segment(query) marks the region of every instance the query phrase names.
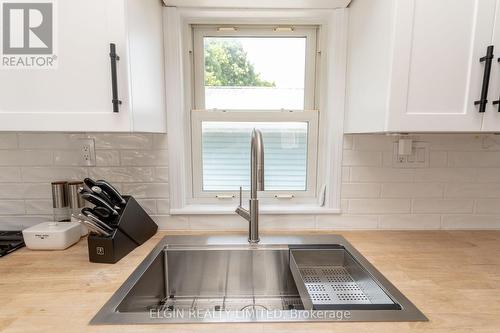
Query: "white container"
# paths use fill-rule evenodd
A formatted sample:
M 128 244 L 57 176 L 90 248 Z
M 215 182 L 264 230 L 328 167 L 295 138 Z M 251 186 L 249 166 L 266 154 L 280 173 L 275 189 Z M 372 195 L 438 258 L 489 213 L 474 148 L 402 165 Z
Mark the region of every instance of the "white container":
M 74 222 L 45 222 L 23 230 L 23 236 L 26 247 L 32 250 L 63 250 L 79 241 L 82 235 L 82 232 L 80 223 Z

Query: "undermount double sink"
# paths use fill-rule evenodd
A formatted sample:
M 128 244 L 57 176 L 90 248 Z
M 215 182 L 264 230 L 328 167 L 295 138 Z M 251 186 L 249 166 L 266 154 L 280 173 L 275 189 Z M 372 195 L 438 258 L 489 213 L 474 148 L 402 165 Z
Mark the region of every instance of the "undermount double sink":
M 166 236 L 139 266 L 92 320 L 90 324 L 128 324 L 218 322 L 367 321 L 426 321 L 426 317 L 357 251 L 341 236 L 313 236 L 262 237 L 259 244 L 248 244 L 243 236 Z

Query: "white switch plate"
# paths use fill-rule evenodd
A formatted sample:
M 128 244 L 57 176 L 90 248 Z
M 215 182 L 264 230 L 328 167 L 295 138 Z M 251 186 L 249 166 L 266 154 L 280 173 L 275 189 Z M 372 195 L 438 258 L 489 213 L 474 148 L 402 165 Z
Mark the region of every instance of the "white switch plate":
M 426 142 L 413 141 L 412 154 L 410 155 L 399 155 L 399 151 L 398 142 L 394 142 L 393 156 L 393 160 L 392 164 L 394 168 L 425 168 L 429 167 L 429 144 Z
M 78 144 L 80 155 L 80 165 L 83 166 L 95 166 L 96 162 L 95 151 L 95 144 L 94 139 L 90 138 L 86 138 L 88 139 L 78 139 Z

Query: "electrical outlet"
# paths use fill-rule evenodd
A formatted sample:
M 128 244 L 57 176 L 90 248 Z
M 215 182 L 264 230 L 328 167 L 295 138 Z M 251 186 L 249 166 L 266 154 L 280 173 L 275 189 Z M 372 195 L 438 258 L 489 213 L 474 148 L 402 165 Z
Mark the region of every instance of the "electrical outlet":
M 427 142 L 413 141 L 411 149 L 411 153 L 407 155 L 399 155 L 399 143 L 397 142 L 394 143 L 393 152 L 393 162 L 392 164 L 394 168 L 425 168 L 429 167 L 429 145 Z
M 94 139 L 90 138 L 86 139 L 80 139 L 78 140 L 79 146 L 78 144 L 80 155 L 80 165 L 85 166 L 95 166 L 96 161 L 95 152 L 95 144 Z

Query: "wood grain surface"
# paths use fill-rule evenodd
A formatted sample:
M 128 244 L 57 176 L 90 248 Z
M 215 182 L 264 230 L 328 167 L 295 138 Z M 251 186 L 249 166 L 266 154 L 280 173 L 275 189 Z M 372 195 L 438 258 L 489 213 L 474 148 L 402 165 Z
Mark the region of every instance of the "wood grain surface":
M 89 263 L 85 238 L 66 251 L 31 251 L 24 248 L 0 259 L 0 332 L 205 332 L 239 332 L 351 332 L 355 333 L 366 332 L 430 332 L 437 333 L 500 332 L 500 231 L 355 231 L 349 232 L 337 232 L 345 237 L 429 318 L 430 322 L 406 323 L 293 323 L 142 325 L 88 326 L 89 321 L 166 233 L 160 233 L 116 264 L 112 265 Z M 188 232 L 177 232 L 174 234 L 188 234 Z

